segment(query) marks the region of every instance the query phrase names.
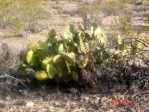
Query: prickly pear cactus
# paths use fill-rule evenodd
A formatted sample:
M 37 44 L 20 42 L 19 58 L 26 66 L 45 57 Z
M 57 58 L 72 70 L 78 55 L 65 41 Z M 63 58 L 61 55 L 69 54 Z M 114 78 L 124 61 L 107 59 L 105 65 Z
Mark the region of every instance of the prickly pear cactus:
M 93 25 L 90 30 L 83 31 L 78 29 L 78 28 L 73 25 L 68 26 L 64 35 L 58 35 L 55 30 L 51 30 L 48 35 L 48 37 L 46 41 L 40 41 L 37 43 L 32 44 L 28 45 L 26 54 L 22 57 L 23 64 L 22 66 L 26 68 L 31 68 L 35 70 L 35 73 L 33 74 L 37 80 L 41 81 L 43 80 L 52 79 L 57 77 L 61 77 L 73 79 L 74 81 L 78 81 L 80 75 L 78 71 L 74 69 L 77 68 L 85 68 L 89 65 L 91 61 L 90 55 L 90 43 L 94 43 L 92 41 L 95 43 L 103 43 L 104 39 L 104 34 L 101 29 L 97 24 L 93 24 Z M 82 56 L 82 58 L 79 57 Z

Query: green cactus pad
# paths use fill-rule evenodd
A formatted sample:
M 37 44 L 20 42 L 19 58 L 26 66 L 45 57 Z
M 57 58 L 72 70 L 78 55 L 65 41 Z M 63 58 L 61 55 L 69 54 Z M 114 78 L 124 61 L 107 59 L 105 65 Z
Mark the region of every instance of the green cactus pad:
M 48 74 L 44 71 L 40 70 L 42 71 L 37 71 L 33 74 L 38 81 L 42 81 L 45 80 L 49 78 Z
M 34 56 L 34 52 L 31 50 L 30 49 L 27 53 L 26 58 L 27 63 L 30 64 L 32 61 Z

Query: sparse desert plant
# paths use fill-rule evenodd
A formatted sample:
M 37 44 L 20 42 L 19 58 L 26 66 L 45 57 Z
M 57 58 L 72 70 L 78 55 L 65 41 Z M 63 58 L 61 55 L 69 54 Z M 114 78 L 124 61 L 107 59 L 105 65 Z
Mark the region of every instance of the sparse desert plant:
M 12 88 L 16 87 L 17 86 L 18 86 L 19 79 L 16 78 L 17 74 L 17 70 L 19 67 L 20 62 L 19 58 L 13 51 L 7 43 L 1 43 L 0 46 L 0 91 L 1 95 L 5 94 L 4 95 L 8 94 L 8 92 L 11 92 Z
M 9 36 L 14 35 L 14 36 L 20 34 L 18 33 L 22 33 L 22 29 L 23 30 L 26 23 L 28 22 L 32 23 L 30 22 L 35 22 L 40 14 L 39 14 L 41 9 L 40 6 L 40 5 L 42 1 L 43 0 L 20 0 L 22 1 L 18 0 L 0 0 L 0 27 L 1 29 L 5 29 L 7 30 L 6 34 Z
M 130 15 L 134 5 L 133 6 L 132 1 L 126 0 L 116 0 L 118 1 L 112 0 L 104 0 L 106 1 L 100 0 L 94 0 L 89 2 L 87 1 L 83 2 L 83 4 L 81 8 L 81 15 L 84 21 L 86 26 L 91 25 L 92 22 L 101 23 L 101 22 L 103 18 L 102 16 L 108 16 L 112 15 L 119 16 L 127 14 L 127 15 L 129 14 Z

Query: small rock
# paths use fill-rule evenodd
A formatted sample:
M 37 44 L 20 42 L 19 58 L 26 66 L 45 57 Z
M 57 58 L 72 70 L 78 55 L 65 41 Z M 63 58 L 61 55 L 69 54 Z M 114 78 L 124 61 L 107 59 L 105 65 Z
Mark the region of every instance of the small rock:
M 29 107 L 33 107 L 34 103 L 32 102 L 27 102 L 26 106 Z
M 20 93 L 24 95 L 27 95 L 28 94 L 28 90 L 19 90 Z
M 11 99 L 9 95 L 8 97 L 7 95 L 6 100 L 10 100 Z
M 41 86 L 42 91 L 43 90 L 46 90 L 47 88 L 47 86 Z
M 79 91 L 75 88 L 69 88 L 68 91 L 72 94 L 77 94 L 78 92 Z

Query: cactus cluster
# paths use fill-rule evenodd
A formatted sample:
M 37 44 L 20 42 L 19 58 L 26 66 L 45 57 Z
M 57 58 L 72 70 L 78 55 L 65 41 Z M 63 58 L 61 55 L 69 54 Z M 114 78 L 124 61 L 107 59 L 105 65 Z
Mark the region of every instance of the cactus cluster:
M 90 67 L 99 67 L 102 65 L 106 65 L 113 64 L 118 62 L 123 64 L 127 62 L 127 58 L 128 56 L 133 60 L 139 56 L 140 51 L 143 50 L 146 44 L 142 39 L 136 38 L 130 38 L 126 39 L 126 41 L 119 35 L 117 36 L 115 45 L 113 47 L 109 47 L 105 40 L 105 36 L 102 30 L 97 24 L 93 23 L 90 29 L 89 30 L 85 30 L 85 28 L 81 27 L 80 29 L 76 27 L 73 25 L 66 27 L 66 30 L 64 34 L 65 35 L 57 34 L 55 30 L 53 29 L 49 32 L 48 37 L 46 41 L 39 41 L 38 43 L 30 44 L 28 45 L 26 54 L 22 56 L 22 60 L 23 62 L 22 67 L 26 69 L 30 68 L 34 70 L 35 71 L 33 74 L 37 80 L 41 81 L 44 80 L 51 79 L 59 77 L 63 77 L 65 79 L 73 79 L 74 81 L 78 81 L 78 80 L 81 76 L 80 70 L 85 69 L 90 69 Z
M 104 34 L 100 27 L 96 24 L 94 23 L 89 30 L 85 30 L 84 28 L 79 29 L 73 25 L 66 27 L 66 31 L 65 31 L 64 35 L 57 34 L 55 30 L 53 29 L 49 32 L 48 37 L 46 41 L 40 41 L 37 43 L 28 45 L 26 54 L 22 57 L 22 61 L 23 61 L 22 67 L 26 69 L 29 68 L 34 69 L 35 72 L 33 74 L 37 80 L 41 81 L 43 80 L 52 79 L 56 77 L 60 77 L 69 78 L 73 79 L 74 81 L 78 81 L 80 73 L 76 70 L 76 68 L 80 68 L 81 69 L 86 67 L 91 63 L 90 54 L 91 48 L 89 47 L 93 44 L 102 44 L 104 41 Z

